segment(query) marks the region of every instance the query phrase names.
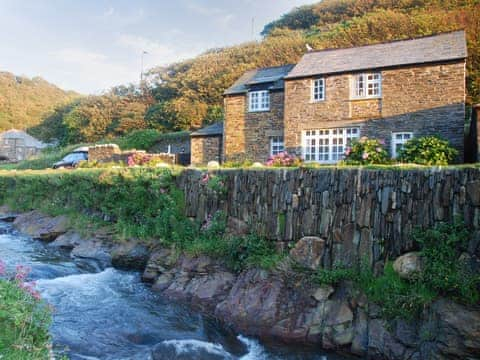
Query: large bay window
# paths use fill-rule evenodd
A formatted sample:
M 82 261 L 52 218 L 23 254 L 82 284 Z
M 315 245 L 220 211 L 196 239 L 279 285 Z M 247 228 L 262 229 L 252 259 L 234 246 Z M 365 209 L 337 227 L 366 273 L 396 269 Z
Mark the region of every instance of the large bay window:
M 391 144 L 392 152 L 392 156 L 393 158 L 397 158 L 401 149 L 403 148 L 404 144 L 413 138 L 413 133 L 411 132 L 393 132 L 392 135 L 392 140 Z
M 268 111 L 270 108 L 270 100 L 269 91 L 267 90 L 263 90 L 261 91 L 257 91 L 249 92 L 249 112 L 251 112 Z
M 356 127 L 353 128 L 340 128 L 330 129 L 308 130 L 303 132 L 303 141 L 302 145 L 303 149 L 303 157 L 305 161 L 325 163 L 334 163 L 344 159 L 346 147 L 350 144 L 352 140 L 360 138 L 360 129 Z
M 373 98 L 377 98 L 381 96 L 381 92 L 382 80 L 380 73 L 365 73 L 361 74 L 353 75 L 352 84 L 352 98 L 356 99 Z

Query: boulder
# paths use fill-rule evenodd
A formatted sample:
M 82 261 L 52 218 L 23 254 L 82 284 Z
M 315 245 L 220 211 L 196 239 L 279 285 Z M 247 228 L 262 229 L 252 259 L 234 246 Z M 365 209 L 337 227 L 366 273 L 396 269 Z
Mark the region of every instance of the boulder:
M 0 221 L 7 222 L 13 222 L 17 216 L 10 208 L 9 206 L 5 205 L 1 206 L 0 207 Z
M 321 238 L 317 237 L 304 237 L 297 242 L 295 246 L 290 252 L 290 256 L 298 263 L 306 267 L 314 270 L 321 266 L 324 253 L 325 249 L 325 240 Z
M 81 236 L 81 235 L 75 232 L 71 231 L 61 235 L 48 245 L 50 247 L 56 247 L 71 250 L 82 243 L 84 241 L 85 241 Z
M 142 280 L 148 283 L 154 283 L 160 275 L 164 273 L 168 270 L 172 268 L 177 261 L 177 257 L 175 256 L 175 252 L 169 249 L 163 249 L 163 248 L 155 251 L 151 254 L 149 259 L 148 259 L 146 267 L 142 276 Z
M 67 232 L 68 228 L 68 220 L 66 216 L 51 217 L 38 211 L 33 211 L 18 215 L 13 223 L 13 225 L 17 230 L 30 236 L 35 239 L 50 242 L 54 240 L 59 236 Z
M 115 245 L 111 252 L 112 260 L 112 265 L 117 268 L 121 269 L 130 270 L 139 270 L 143 271 L 145 268 L 149 259 L 149 249 L 145 246 L 136 242 L 133 241 L 122 244 Z
M 397 258 L 394 262 L 393 267 L 400 277 L 406 279 L 411 279 L 422 270 L 422 260 L 420 254 L 417 252 L 411 252 Z
M 227 225 L 227 233 L 236 236 L 241 236 L 246 235 L 250 232 L 250 228 L 247 223 L 237 218 L 231 216 L 228 218 Z
M 218 161 L 209 161 L 207 165 L 207 168 L 210 169 L 219 169 L 220 167 L 220 165 Z
M 317 301 L 319 302 L 326 301 L 334 291 L 334 289 L 333 287 L 329 285 L 325 285 L 315 290 L 315 293 L 313 294 L 313 298 Z
M 102 243 L 94 239 L 90 240 L 86 240 L 82 242 L 71 251 L 71 257 L 74 258 L 89 259 L 96 260 L 103 268 L 107 267 L 111 265 L 111 256 L 108 250 Z

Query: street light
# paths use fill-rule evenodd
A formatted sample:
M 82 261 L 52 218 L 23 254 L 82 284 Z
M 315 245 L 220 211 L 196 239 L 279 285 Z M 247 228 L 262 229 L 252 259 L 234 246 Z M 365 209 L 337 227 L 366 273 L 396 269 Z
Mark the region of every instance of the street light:
M 141 87 L 143 83 L 144 65 L 144 55 L 147 55 L 148 53 L 148 52 L 143 50 L 141 56 L 141 72 L 140 83 Z

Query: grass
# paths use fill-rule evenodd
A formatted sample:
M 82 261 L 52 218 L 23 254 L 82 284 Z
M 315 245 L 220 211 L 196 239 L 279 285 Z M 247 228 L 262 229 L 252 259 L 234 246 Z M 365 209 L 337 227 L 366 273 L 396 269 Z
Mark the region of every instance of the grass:
M 16 282 L 0 279 L 0 358 L 3 360 L 34 360 L 49 359 L 50 349 L 50 337 L 48 331 L 50 320 L 50 314 L 44 305 L 35 299 L 27 292 L 19 287 Z

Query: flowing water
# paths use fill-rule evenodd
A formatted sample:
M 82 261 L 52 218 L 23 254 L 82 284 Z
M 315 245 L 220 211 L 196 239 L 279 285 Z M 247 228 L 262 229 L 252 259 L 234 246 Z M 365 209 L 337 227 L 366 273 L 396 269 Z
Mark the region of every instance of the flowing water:
M 111 268 L 101 270 L 95 262 L 72 260 L 68 253 L 49 247 L 13 230 L 10 224 L 0 222 L 0 257 L 12 272 L 17 264 L 25 265 L 31 268 L 30 280 L 35 280 L 42 296 L 54 309 L 53 323 L 51 327 L 55 353 L 65 354 L 71 359 L 93 360 L 97 359 L 120 360 L 125 359 L 140 360 L 193 359 L 197 360 L 210 359 L 268 360 L 273 359 L 304 360 L 339 360 L 345 358 L 316 349 L 300 347 L 294 348 L 278 344 L 262 344 L 256 340 L 228 331 L 215 321 L 190 310 L 186 307 L 161 297 L 140 281 L 140 273 L 119 271 Z

